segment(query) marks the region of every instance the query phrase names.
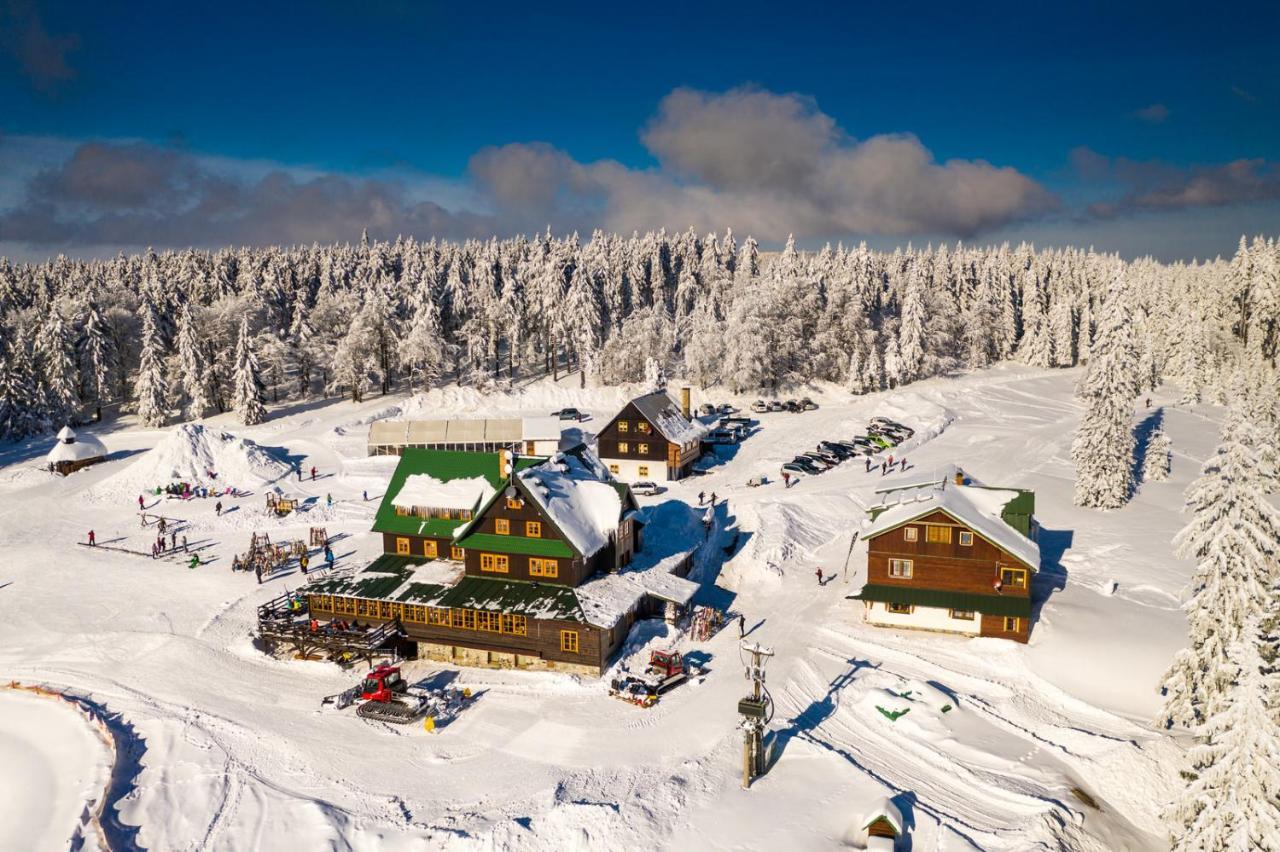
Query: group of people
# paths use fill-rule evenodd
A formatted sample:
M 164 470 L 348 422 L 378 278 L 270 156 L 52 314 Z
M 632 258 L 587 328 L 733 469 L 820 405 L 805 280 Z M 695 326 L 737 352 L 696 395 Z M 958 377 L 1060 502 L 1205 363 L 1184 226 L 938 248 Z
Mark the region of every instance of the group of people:
M 698 505 L 702 506 L 706 500 L 706 494 L 703 492 L 699 492 L 698 499 Z M 710 493 L 710 506 L 713 507 L 717 504 L 717 496 L 715 492 Z
M 906 471 L 908 467 L 908 463 L 906 457 L 902 457 L 895 461 L 894 457 L 891 453 L 886 459 L 882 460 L 880 467 L 882 477 L 894 469 L 896 464 L 901 471 Z M 873 465 L 871 458 L 868 456 L 865 460 L 865 468 L 868 473 L 872 471 Z

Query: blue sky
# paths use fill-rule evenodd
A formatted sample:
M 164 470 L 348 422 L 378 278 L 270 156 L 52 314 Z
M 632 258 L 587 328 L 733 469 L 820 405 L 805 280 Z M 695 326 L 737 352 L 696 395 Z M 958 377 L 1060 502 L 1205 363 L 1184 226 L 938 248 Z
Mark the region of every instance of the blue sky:
M 634 7 L 599 4 L 278 4 L 86 4 L 0 0 L 0 250 L 21 258 L 157 244 L 353 239 L 366 223 L 377 235 L 464 236 L 555 228 L 736 227 L 775 242 L 792 231 L 804 242 L 865 239 L 878 245 L 944 240 L 1093 244 L 1129 255 L 1149 252 L 1168 258 L 1229 251 L 1240 233 L 1280 231 L 1280 67 L 1271 13 L 1263 5 L 1073 4 L 1071 11 L 1030 4 L 912 4 L 752 4 Z

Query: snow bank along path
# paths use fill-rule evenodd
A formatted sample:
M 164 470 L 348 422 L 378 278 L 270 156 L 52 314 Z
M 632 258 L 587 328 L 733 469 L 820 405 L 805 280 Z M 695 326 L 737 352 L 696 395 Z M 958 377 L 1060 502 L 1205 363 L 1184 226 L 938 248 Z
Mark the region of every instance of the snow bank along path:
M 303 538 L 318 509 L 280 520 L 263 516 L 260 496 L 227 502 L 230 513 L 216 519 L 209 501 L 165 501 L 164 513 L 190 520 L 221 560 L 199 571 L 71 545 L 91 526 L 102 540 L 137 528 L 134 488 L 100 497 L 99 487 L 146 456 L 112 460 L 67 479 L 10 477 L 0 509 L 0 608 L 0 680 L 19 678 L 76 687 L 127 718 L 147 747 L 135 788 L 117 808 L 121 823 L 142 826 L 137 842 L 147 848 L 731 849 L 746 848 L 826 849 L 861 842 L 850 830 L 867 803 L 888 795 L 904 810 L 916 849 L 1162 849 L 1159 809 L 1177 779 L 1177 747 L 1147 724 L 1159 700 L 1152 686 L 1186 632 L 1175 601 L 1190 568 L 1170 555 L 1168 540 L 1180 524 L 1181 492 L 1212 444 L 1214 409 L 1168 410 L 1165 424 L 1178 454 L 1170 482 L 1144 484 L 1132 505 L 1116 513 L 1087 512 L 1072 507 L 1069 450 L 1078 410 L 1071 396 L 1077 373 L 1008 366 L 862 398 L 812 391 L 820 411 L 761 415 L 762 429 L 710 470 L 641 503 L 696 502 L 699 490 L 719 495 L 711 548 L 717 554 L 735 526 L 744 534 L 728 588 L 706 594 L 745 616 L 753 637 L 776 648 L 768 679 L 779 709 L 773 725 L 778 765 L 748 793 L 738 789 L 739 738 L 735 709 L 743 685 L 733 627 L 700 644 L 643 626 L 628 649 L 674 645 L 707 665 L 706 680 L 674 690 L 648 712 L 606 697 L 604 683 L 553 674 L 462 669 L 456 680 L 481 696 L 458 721 L 436 735 L 369 725 L 346 714 L 319 714 L 318 699 L 350 685 L 358 675 L 327 664 L 269 660 L 251 645 L 255 606 L 301 580 L 289 575 L 260 586 L 224 568 L 252 529 L 270 529 L 273 539 Z M 856 571 L 818 587 L 813 569 L 829 574 L 843 564 L 858 511 L 879 487 L 912 480 L 953 461 L 992 484 L 1035 488 L 1046 567 L 1033 588 L 1041 607 L 1028 645 L 881 630 L 863 625 L 858 604 L 844 598 L 861 583 Z M 363 404 L 327 403 L 246 430 L 214 417 L 205 430 L 227 429 L 321 468 L 320 482 L 288 483 L 289 492 L 337 501 L 324 522 L 352 565 L 373 558 L 382 542 L 368 531 L 386 462 L 365 459 L 360 423 L 402 401 L 388 398 Z M 882 477 L 852 462 L 784 490 L 780 482 L 749 489 L 745 482 L 826 438 L 848 437 L 879 413 L 919 429 L 906 453 L 915 469 Z M 522 393 L 487 397 L 435 392 L 433 415 L 505 416 L 577 405 L 605 421 L 624 392 L 534 387 Z M 944 716 L 922 708 L 893 723 L 874 710 L 875 699 L 919 680 L 955 697 L 957 708 Z M 145 451 L 173 433 L 126 429 L 113 433 L 113 446 Z M 431 676 L 440 666 L 414 662 L 405 667 L 410 678 Z M 1102 805 L 1097 812 L 1071 794 L 1079 787 Z
M 110 776 L 112 751 L 88 719 L 72 705 L 55 696 L 44 696 L 17 689 L 0 689 L 0 850 L 66 850 L 74 839 L 85 849 L 99 849 L 99 839 L 92 816 Z

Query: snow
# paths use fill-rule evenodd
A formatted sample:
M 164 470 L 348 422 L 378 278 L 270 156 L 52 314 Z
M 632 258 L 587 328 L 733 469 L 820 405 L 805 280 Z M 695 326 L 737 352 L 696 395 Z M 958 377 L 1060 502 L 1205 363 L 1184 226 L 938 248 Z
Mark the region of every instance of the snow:
M 17 690 L 0 689 L 0 849 L 25 850 L 64 850 L 71 847 L 73 835 L 83 838 L 86 849 L 98 849 L 96 833 L 83 832 L 82 815 L 100 800 L 111 770 L 112 753 L 85 717 L 72 706 L 55 697 L 41 696 Z
M 870 538 L 939 510 L 972 527 L 974 531 L 1019 559 L 1034 571 L 1040 569 L 1040 550 L 1037 544 L 1004 522 L 1000 514 L 1004 506 L 1019 493 L 1012 490 L 988 489 L 958 484 L 945 478 L 935 483 L 884 493 L 880 505 L 889 506 L 864 528 L 863 537 Z
M 886 818 L 896 831 L 901 834 L 903 830 L 903 821 L 901 811 L 886 797 L 881 797 L 865 811 L 863 819 L 864 829 L 877 819 Z
M 396 397 L 274 408 L 265 424 L 241 428 L 221 414 L 197 428 L 153 430 L 123 422 L 109 434 L 116 457 L 67 478 L 27 477 L 20 449 L 1 448 L 0 683 L 16 678 L 75 688 L 135 728 L 141 751 L 130 791 L 114 812 L 145 848 L 352 849 L 825 849 L 862 846 L 863 805 L 886 796 L 899 806 L 913 849 L 1157 850 L 1167 848 L 1161 810 L 1179 788 L 1184 747 L 1151 724 L 1161 704 L 1155 687 L 1188 633 L 1179 599 L 1194 566 L 1172 555 L 1171 539 L 1185 523 L 1182 493 L 1216 443 L 1220 409 L 1176 404 L 1182 389 L 1157 391 L 1176 457 L 1169 481 L 1147 482 L 1124 508 L 1103 513 L 1073 505 L 1070 446 L 1081 411 L 1073 391 L 1082 371 L 1005 366 L 856 398 L 828 385 L 802 389 L 821 410 L 760 415 L 761 429 L 701 477 L 670 483 L 662 495 L 640 498 L 647 522 L 643 555 L 657 570 L 703 538 L 698 491 L 719 495 L 709 546 L 695 551 L 693 579 L 718 580 L 693 598 L 744 615 L 750 639 L 774 647 L 767 683 L 777 705 L 769 741 L 777 762 L 748 792 L 740 789 L 741 736 L 735 707 L 743 687 L 735 624 L 703 643 L 646 620 L 644 642 L 680 650 L 708 670 L 702 683 L 679 686 L 648 711 L 609 698 L 600 680 L 550 672 L 457 669 L 422 660 L 404 664 L 411 681 L 442 676 L 480 698 L 444 731 L 389 730 L 341 713 L 317 713 L 320 697 L 348 688 L 362 674 L 325 663 L 269 658 L 251 640 L 257 606 L 302 582 L 295 572 L 258 584 L 226 567 L 256 529 L 278 540 L 301 538 L 322 514 L 342 567 L 368 565 L 383 545 L 369 527 L 392 464 L 364 457 L 366 430 L 352 425 L 411 402 Z M 877 489 L 923 479 L 951 462 L 984 482 L 1035 490 L 1043 568 L 1032 583 L 1035 616 L 1029 644 L 882 629 L 862 623 L 861 604 L 846 599 L 862 582 L 866 545 L 849 543 Z M 196 479 L 211 459 L 221 482 L 254 489 L 283 486 L 305 499 L 335 504 L 279 520 L 262 514 L 261 495 L 229 500 L 220 519 L 209 501 L 164 501 L 163 512 L 189 523 L 215 561 L 198 569 L 73 544 L 94 527 L 100 542 L 138 533 L 137 492 L 178 477 Z M 918 429 L 907 449 L 913 469 L 882 476 L 853 462 L 785 489 L 780 481 L 750 489 L 745 482 L 825 438 L 849 437 L 876 414 Z M 427 394 L 433 416 L 538 416 L 567 405 L 594 411 L 598 425 L 634 395 L 635 388 L 580 388 L 539 382 L 491 396 L 450 386 Z M 959 708 L 943 714 L 928 695 L 895 723 L 864 709 L 866 699 L 932 684 Z M 20 765 L 0 759 L 0 788 L 31 784 Z M 325 479 L 296 483 L 284 458 L 318 465 Z M 88 789 L 67 782 L 56 790 L 86 802 Z M 1101 805 L 1097 811 L 1071 795 L 1077 786 Z M 723 564 L 735 528 L 741 541 Z M 836 578 L 819 587 L 814 569 Z
M 622 501 L 617 491 L 609 482 L 600 481 L 601 464 L 590 452 L 585 450 L 581 453 L 559 453 L 542 463 L 517 474 L 536 503 L 542 508 L 580 554 L 585 558 L 592 556 L 608 544 L 610 535 L 616 533 L 622 514 Z M 585 463 L 580 457 L 586 456 Z
M 406 478 L 401 489 L 392 500 L 393 505 L 408 509 L 418 507 L 450 509 L 475 510 L 478 505 L 489 500 L 496 491 L 484 477 L 476 477 L 443 481 L 428 474 L 412 474 Z

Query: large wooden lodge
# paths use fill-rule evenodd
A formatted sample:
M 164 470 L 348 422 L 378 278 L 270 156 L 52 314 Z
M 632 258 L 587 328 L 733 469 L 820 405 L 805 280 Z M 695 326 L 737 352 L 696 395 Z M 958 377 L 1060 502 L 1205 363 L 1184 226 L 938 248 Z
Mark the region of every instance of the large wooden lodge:
M 870 526 L 862 533 L 868 544 L 867 583 L 854 598 L 863 601 L 866 622 L 878 626 L 927 630 L 1028 641 L 1031 624 L 1030 582 L 1040 565 L 1033 491 L 984 487 L 969 480 L 956 468 L 937 481 L 882 491 L 882 502 L 872 508 Z
M 512 456 L 507 453 L 474 453 L 405 448 L 377 514 L 373 529 L 383 536 L 383 555 L 355 575 L 322 580 L 305 589 L 314 618 L 358 621 L 364 624 L 396 622 L 419 657 L 466 665 L 553 669 L 597 675 L 605 669 L 635 620 L 671 606 L 687 606 L 698 586 L 683 577 L 690 563 L 688 555 L 640 564 L 643 525 L 629 486 L 612 480 L 598 458 L 583 446 L 543 459 Z

